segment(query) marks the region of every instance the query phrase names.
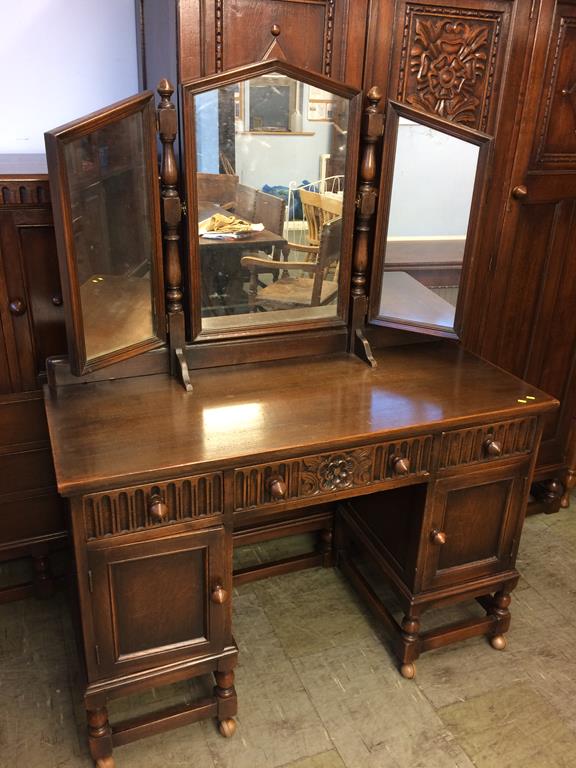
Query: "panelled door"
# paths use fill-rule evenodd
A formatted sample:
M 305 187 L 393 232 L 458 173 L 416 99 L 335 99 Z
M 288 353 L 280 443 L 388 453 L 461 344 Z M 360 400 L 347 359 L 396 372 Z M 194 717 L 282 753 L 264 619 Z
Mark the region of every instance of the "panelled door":
M 494 281 L 488 303 L 499 308 L 496 317 L 487 317 L 479 353 L 561 400 L 561 409 L 547 417 L 536 474 L 546 478 L 546 468 L 569 461 L 565 449 L 576 403 L 575 371 L 576 363 L 576 324 L 573 317 L 576 304 L 576 77 L 576 1 L 542 0 L 529 79 L 530 83 L 508 195 L 501 241 L 496 264 L 498 279 Z

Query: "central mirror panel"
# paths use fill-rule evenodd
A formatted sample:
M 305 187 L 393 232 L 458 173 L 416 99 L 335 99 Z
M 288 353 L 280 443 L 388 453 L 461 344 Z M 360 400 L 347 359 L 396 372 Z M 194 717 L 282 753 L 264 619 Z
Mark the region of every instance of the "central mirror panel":
M 491 137 L 419 112 L 403 105 L 391 103 L 387 119 L 388 145 L 385 152 L 384 191 L 382 196 L 386 206 L 387 232 L 381 233 L 376 253 L 380 252 L 379 269 L 373 282 L 373 320 L 387 325 L 449 336 L 455 335 L 458 324 L 458 302 L 464 288 L 467 255 L 473 247 L 479 203 L 481 198 L 486 155 Z
M 343 276 L 349 275 L 351 240 L 351 205 L 355 176 L 351 137 L 354 132 L 355 92 L 322 78 L 304 73 L 279 62 L 245 68 L 230 75 L 211 78 L 214 88 L 203 83 L 184 85 L 188 169 L 193 162 L 195 173 L 188 174 L 189 228 L 192 271 L 200 277 L 191 283 L 194 336 L 262 332 L 297 323 L 306 327 L 344 320 L 346 299 Z

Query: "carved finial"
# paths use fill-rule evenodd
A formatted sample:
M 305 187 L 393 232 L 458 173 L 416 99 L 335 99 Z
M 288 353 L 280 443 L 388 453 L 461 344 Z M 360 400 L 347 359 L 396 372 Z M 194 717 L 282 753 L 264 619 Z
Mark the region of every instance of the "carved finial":
M 378 86 L 372 86 L 368 92 L 367 99 L 371 106 L 376 107 L 382 98 L 382 92 Z
M 157 88 L 157 91 L 163 100 L 170 100 L 170 99 L 174 92 L 174 87 L 168 79 L 164 78 L 159 81 Z

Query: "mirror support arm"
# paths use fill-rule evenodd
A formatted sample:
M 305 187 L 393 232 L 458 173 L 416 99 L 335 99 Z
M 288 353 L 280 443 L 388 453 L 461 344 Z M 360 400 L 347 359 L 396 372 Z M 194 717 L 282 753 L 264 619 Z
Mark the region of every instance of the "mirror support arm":
M 351 315 L 350 352 L 356 354 L 375 368 L 376 364 L 369 343 L 364 334 L 368 305 L 366 288 L 369 263 L 369 254 L 373 219 L 377 203 L 377 159 L 376 146 L 383 134 L 384 116 L 377 109 L 382 96 L 378 87 L 374 86 L 369 91 L 367 97 L 368 104 L 363 115 L 362 142 L 362 154 L 358 192 L 356 200 L 356 235 L 353 259 L 353 268 L 351 294 Z
M 161 100 L 157 110 L 157 121 L 159 134 L 163 149 L 160 174 L 165 250 L 165 260 L 166 290 L 171 373 L 180 379 L 186 391 L 192 391 L 187 364 L 183 350 L 185 346 L 185 322 L 183 308 L 182 271 L 179 248 L 180 235 L 179 230 L 182 214 L 182 204 L 177 190 L 178 174 L 174 150 L 174 144 L 177 133 L 177 116 L 175 107 L 171 100 L 174 89 L 168 80 L 164 79 L 159 82 L 157 90 Z

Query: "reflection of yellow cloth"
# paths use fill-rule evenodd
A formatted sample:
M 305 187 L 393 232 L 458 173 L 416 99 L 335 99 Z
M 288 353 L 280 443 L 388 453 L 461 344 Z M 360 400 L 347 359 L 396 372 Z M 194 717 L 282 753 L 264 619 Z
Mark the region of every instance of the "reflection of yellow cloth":
M 211 217 L 208 223 L 206 230 L 208 232 L 235 233 L 236 232 L 251 232 L 251 225 L 250 223 L 235 216 L 226 216 L 222 214 L 216 214 Z

